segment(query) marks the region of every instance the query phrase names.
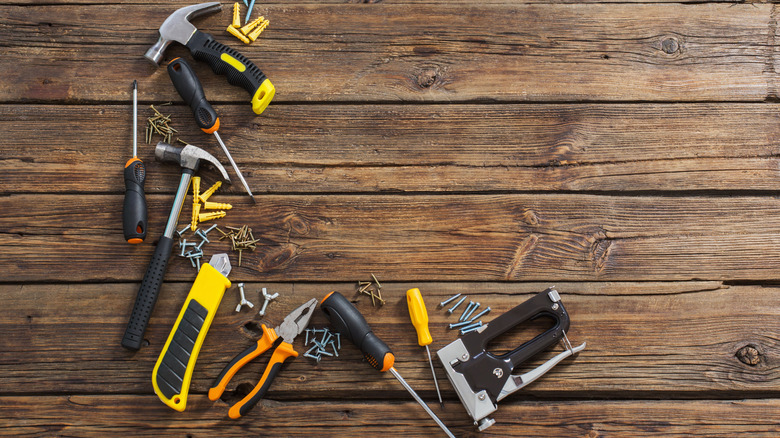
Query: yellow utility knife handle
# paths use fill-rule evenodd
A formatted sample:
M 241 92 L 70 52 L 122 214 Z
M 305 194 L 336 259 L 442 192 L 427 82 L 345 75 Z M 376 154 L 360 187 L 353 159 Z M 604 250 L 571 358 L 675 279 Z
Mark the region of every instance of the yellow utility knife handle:
M 206 262 L 202 267 L 187 297 L 153 370 L 152 381 L 155 392 L 166 405 L 180 412 L 185 410 L 192 373 L 201 347 L 226 289 L 232 284 L 223 274 Z

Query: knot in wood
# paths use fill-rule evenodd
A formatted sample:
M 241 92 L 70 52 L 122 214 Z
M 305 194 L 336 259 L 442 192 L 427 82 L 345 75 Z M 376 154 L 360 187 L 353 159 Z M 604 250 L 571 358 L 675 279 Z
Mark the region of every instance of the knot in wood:
M 661 46 L 663 51 L 668 54 L 672 54 L 678 51 L 679 49 L 679 45 L 678 41 L 674 38 L 668 38 L 664 40 L 663 39 Z
M 417 85 L 421 88 L 428 88 L 432 86 L 435 82 L 437 78 L 437 72 L 433 69 L 426 69 L 417 75 Z
M 735 355 L 739 361 L 747 365 L 751 366 L 755 366 L 759 364 L 761 360 L 761 355 L 757 348 L 751 345 L 746 346 L 741 348 Z

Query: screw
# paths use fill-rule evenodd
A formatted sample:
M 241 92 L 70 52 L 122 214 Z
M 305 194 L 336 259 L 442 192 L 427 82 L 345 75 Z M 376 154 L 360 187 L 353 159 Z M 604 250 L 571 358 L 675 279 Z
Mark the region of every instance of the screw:
M 265 300 L 262 308 L 259 312 L 259 316 L 264 316 L 268 303 L 272 300 L 278 297 L 278 293 L 272 294 L 274 295 L 269 295 L 266 288 L 262 288 L 262 294 Z
M 338 357 L 338 351 L 336 347 L 335 341 L 331 341 L 330 343 L 333 348 L 335 356 Z
M 451 308 L 447 310 L 447 314 L 452 314 L 457 307 L 468 297 L 464 296 Z
M 475 323 L 470 326 L 468 326 L 461 328 L 460 333 L 462 335 L 477 330 L 482 326 L 482 322 L 480 321 L 476 323 Z
M 197 263 L 197 271 L 199 272 L 201 268 L 201 266 L 200 262 L 201 258 L 199 257 L 195 258 L 195 259 Z M 202 253 L 201 254 L 202 256 Z
M 203 239 L 204 242 L 210 243 L 206 235 L 203 231 L 202 229 L 198 229 L 195 234 Z
M 462 314 L 459 318 L 459 321 L 463 321 L 465 319 L 465 315 L 467 314 L 475 303 L 472 301 L 470 301 L 470 302 L 466 309 L 465 308 Z
M 340 333 L 337 332 L 336 334 L 338 346 L 338 350 L 339 349 L 341 348 L 340 343 Z
M 207 242 L 206 240 L 202 240 L 197 246 L 195 246 L 196 249 L 201 250 L 202 246 Z
M 203 233 L 207 235 L 210 232 L 217 227 L 217 224 L 214 224 L 206 230 Z
M 503 370 L 500 368 L 496 368 L 493 370 L 493 374 L 498 378 L 501 378 L 503 375 Z
M 469 322 L 472 322 L 478 319 L 488 313 L 491 309 L 492 308 L 488 307 L 478 314 L 472 317 Z
M 181 243 L 180 242 L 181 252 L 180 256 L 184 257 L 185 256 L 185 252 L 187 245 L 186 239 L 183 239 Z
M 310 330 L 308 329 L 305 330 L 306 334 L 305 343 L 304 345 L 308 345 L 309 341 L 309 334 Z
M 181 230 L 177 231 L 176 232 L 178 236 L 179 237 L 181 238 L 184 233 L 188 229 L 190 228 L 190 225 L 187 225 L 186 227 Z
M 439 307 L 443 307 L 452 301 L 456 299 L 461 296 L 461 293 L 459 293 L 443 301 L 439 304 Z
M 464 321 L 462 322 L 455 323 L 453 324 L 449 324 L 448 327 L 449 329 L 453 329 L 466 326 L 467 325 L 471 324 L 471 321 Z
M 334 355 L 330 353 L 323 349 L 321 349 L 317 352 L 320 354 L 324 354 L 332 357 Z
M 476 309 L 480 307 L 480 303 L 478 301 L 473 308 L 469 311 L 467 315 L 465 315 L 464 320 L 469 320 L 471 316 L 476 310 Z

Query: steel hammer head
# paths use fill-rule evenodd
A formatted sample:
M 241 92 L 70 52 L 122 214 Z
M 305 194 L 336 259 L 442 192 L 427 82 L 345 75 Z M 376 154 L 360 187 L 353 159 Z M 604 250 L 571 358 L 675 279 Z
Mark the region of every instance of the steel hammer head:
M 183 7 L 175 11 L 164 21 L 159 30 L 160 36 L 157 42 L 148 50 L 144 57 L 156 65 L 159 65 L 162 60 L 165 51 L 172 42 L 177 42 L 185 46 L 192 36 L 197 30 L 194 25 L 190 23 L 190 19 L 220 11 L 221 7 L 220 2 L 208 2 L 199 4 Z
M 162 142 L 158 142 L 155 151 L 155 157 L 158 161 L 165 162 L 171 162 L 179 164 L 183 169 L 187 169 L 196 172 L 202 161 L 205 161 L 211 164 L 220 171 L 225 181 L 230 183 L 230 179 L 225 169 L 215 157 L 201 148 L 188 144 L 181 148 Z

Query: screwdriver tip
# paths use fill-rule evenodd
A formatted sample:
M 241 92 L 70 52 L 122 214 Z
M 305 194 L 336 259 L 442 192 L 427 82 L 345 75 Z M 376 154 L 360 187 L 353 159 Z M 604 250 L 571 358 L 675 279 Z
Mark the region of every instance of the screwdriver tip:
M 257 201 L 254 196 L 250 194 L 250 196 L 254 204 L 257 204 Z
M 134 80 L 133 84 L 133 88 L 136 89 L 137 89 L 137 80 Z

